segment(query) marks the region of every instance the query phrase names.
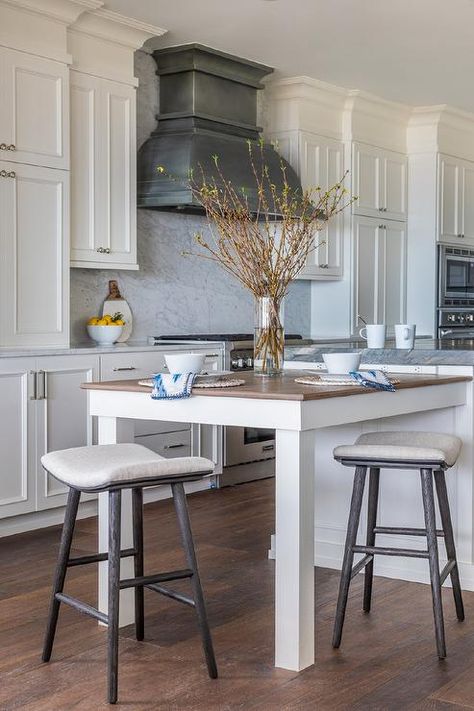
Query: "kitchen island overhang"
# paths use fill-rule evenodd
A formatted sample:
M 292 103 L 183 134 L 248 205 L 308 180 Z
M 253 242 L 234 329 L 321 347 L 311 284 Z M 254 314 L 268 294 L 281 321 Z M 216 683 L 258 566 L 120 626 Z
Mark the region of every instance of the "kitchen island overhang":
M 98 417 L 99 444 L 106 444 L 130 440 L 133 436 L 133 419 L 169 420 L 202 424 L 269 427 L 276 430 L 276 515 L 275 666 L 298 671 L 314 664 L 314 488 L 318 430 L 338 426 L 447 410 L 459 412 L 463 439 L 472 450 L 472 378 L 465 376 L 439 376 L 401 375 L 396 392 L 374 392 L 355 386 L 349 388 L 304 386 L 293 382 L 298 373 L 293 370 L 279 378 L 267 379 L 246 375 L 246 385 L 239 388 L 203 392 L 190 398 L 171 402 L 152 400 L 149 389 L 131 381 L 120 381 L 83 384 L 88 391 L 90 414 Z M 99 504 L 99 547 L 101 552 L 107 551 L 107 496 L 101 493 Z M 107 562 L 99 567 L 99 608 L 105 612 L 107 604 Z M 126 496 L 123 509 L 124 547 L 131 545 L 131 505 Z M 122 601 L 121 624 L 133 622 L 133 598 L 126 590 Z M 123 575 L 129 575 L 127 567 L 131 562 L 123 559 Z M 469 467 L 472 458 L 465 459 Z

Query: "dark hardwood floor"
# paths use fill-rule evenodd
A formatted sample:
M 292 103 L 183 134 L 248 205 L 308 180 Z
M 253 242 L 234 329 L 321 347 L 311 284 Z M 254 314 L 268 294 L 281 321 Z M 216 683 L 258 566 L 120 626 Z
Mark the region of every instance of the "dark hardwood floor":
M 145 643 L 136 643 L 131 627 L 122 631 L 119 674 L 119 707 L 133 711 L 144 709 L 218 711 L 243 709 L 269 711 L 344 710 L 362 711 L 395 710 L 451 711 L 474 708 L 474 593 L 465 593 L 466 623 L 457 623 L 449 588 L 444 593 L 448 658 L 440 663 L 435 654 L 430 592 L 428 586 L 376 578 L 373 611 L 367 616 L 361 610 L 362 575 L 354 580 L 341 650 L 334 652 L 330 643 L 338 580 L 336 571 L 316 569 L 317 600 L 316 613 L 316 666 L 298 674 L 273 668 L 273 562 L 267 560 L 269 536 L 273 529 L 273 482 L 268 480 L 188 497 L 220 675 L 215 682 L 207 677 L 192 609 L 147 591 Z M 30 711 L 91 711 L 109 708 L 105 701 L 105 633 L 95 622 L 63 606 L 51 664 L 41 664 L 40 653 L 51 577 L 58 547 L 59 527 L 0 540 L 0 710 L 23 709 Z M 184 565 L 171 503 L 167 500 L 145 507 L 146 569 L 150 572 Z M 67 587 L 71 593 L 94 604 L 96 589 L 95 565 L 70 570 Z M 78 522 L 74 551 L 88 554 L 96 549 L 96 519 Z

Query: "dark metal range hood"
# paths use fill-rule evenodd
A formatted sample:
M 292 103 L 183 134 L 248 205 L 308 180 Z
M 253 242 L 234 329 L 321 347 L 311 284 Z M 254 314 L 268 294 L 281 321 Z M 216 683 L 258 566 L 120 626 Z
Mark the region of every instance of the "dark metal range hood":
M 256 126 L 257 106 L 257 91 L 262 88 L 261 79 L 273 71 L 270 67 L 244 60 L 198 44 L 190 44 L 154 51 L 153 56 L 157 65 L 157 73 L 160 77 L 158 126 L 138 152 L 138 180 L 137 199 L 138 207 L 171 211 L 202 212 L 202 208 L 192 195 L 187 182 L 191 168 L 197 178 L 202 167 L 207 178 L 217 178 L 213 156 L 217 154 L 222 172 L 234 187 L 245 188 L 251 209 L 256 209 L 256 183 L 250 166 L 248 140 L 255 142 L 254 156 L 258 165 L 260 161 L 260 129 Z M 277 187 L 282 186 L 281 158 L 271 145 L 265 144 L 263 158 Z M 301 190 L 300 182 L 295 172 L 285 161 L 287 181 L 295 189 Z M 159 174 L 158 166 L 163 166 L 167 174 Z

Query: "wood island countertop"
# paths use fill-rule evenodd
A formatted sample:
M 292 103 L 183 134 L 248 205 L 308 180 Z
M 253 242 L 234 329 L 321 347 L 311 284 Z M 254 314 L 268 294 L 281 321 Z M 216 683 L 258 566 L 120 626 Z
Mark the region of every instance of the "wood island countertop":
M 193 391 L 195 396 L 255 399 L 285 400 L 292 401 L 306 401 L 365 394 L 372 394 L 382 392 L 373 389 L 365 388 L 361 386 L 307 385 L 296 383 L 295 378 L 309 375 L 308 370 L 302 371 L 292 370 L 280 376 L 272 377 L 257 376 L 252 373 L 236 373 L 235 377 L 245 380 L 245 385 L 228 388 L 200 388 Z M 397 390 L 440 385 L 473 380 L 468 376 L 422 375 L 414 374 L 397 374 L 396 378 L 401 382 L 395 385 Z M 90 390 L 102 390 L 123 392 L 150 393 L 152 388 L 138 384 L 138 380 L 113 380 L 115 381 L 93 382 L 82 383 L 81 387 Z

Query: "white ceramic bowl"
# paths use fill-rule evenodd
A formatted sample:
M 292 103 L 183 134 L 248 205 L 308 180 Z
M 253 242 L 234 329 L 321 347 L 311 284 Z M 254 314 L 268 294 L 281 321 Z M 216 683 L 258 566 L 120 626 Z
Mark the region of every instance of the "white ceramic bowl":
M 203 368 L 205 359 L 205 354 L 195 353 L 174 353 L 165 355 L 165 362 L 170 373 L 200 373 Z
M 352 371 L 358 371 L 360 364 L 361 354 L 357 352 L 353 353 L 333 353 L 323 354 L 323 359 L 329 374 L 347 374 Z
M 123 325 L 87 325 L 87 330 L 89 337 L 95 341 L 99 345 L 112 345 L 120 336 L 123 329 Z

